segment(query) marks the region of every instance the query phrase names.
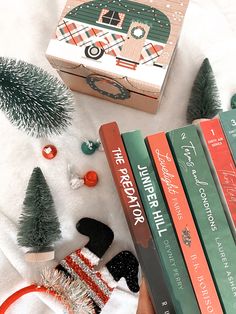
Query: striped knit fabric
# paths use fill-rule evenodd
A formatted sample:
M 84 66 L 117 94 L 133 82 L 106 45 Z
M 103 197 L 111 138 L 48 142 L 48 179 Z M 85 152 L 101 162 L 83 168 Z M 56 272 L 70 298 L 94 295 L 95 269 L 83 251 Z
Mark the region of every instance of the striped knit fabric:
M 105 266 L 99 272 L 95 270 L 95 266 L 98 265 L 100 259 L 85 247 L 77 250 L 64 258 L 60 263 L 60 264 L 70 275 L 74 280 L 79 279 L 83 281 L 87 288 L 88 294 L 91 298 L 96 303 L 99 308 L 103 308 L 109 299 L 112 292 L 114 288 L 117 284 Z
M 79 22 L 72 20 L 64 18 L 59 24 L 56 31 L 56 36 L 58 40 L 81 47 L 84 47 L 92 45 L 98 46 L 104 49 L 105 53 L 115 57 L 120 55 L 126 36 L 125 34 L 119 34 L 115 31 L 111 31 L 90 25 L 83 24 Z M 140 55 L 140 64 L 153 64 L 160 55 L 164 48 L 164 44 L 160 44 L 152 42 L 146 41 L 144 46 Z

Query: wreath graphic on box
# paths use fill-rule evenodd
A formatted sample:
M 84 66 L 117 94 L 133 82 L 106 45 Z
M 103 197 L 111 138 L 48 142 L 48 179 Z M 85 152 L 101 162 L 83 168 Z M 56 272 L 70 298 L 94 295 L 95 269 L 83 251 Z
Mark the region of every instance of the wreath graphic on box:
M 107 77 L 96 75 L 90 74 L 92 75 L 87 76 L 86 79 L 88 85 L 94 90 L 101 94 L 111 98 L 114 99 L 120 99 L 122 100 L 130 98 L 130 93 L 123 85 L 116 81 Z M 112 93 L 108 91 L 102 89 L 96 84 L 100 82 L 104 82 L 109 85 L 115 88 L 117 91 L 116 93 Z
M 141 26 L 138 26 L 134 27 L 131 31 L 131 36 L 136 39 L 140 39 L 144 38 L 145 34 L 146 33 L 144 28 Z

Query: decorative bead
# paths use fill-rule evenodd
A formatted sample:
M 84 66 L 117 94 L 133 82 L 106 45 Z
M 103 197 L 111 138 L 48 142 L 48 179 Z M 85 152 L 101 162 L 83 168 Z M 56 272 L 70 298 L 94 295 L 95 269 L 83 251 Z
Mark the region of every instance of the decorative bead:
M 231 107 L 232 109 L 236 109 L 236 94 L 234 94 L 231 99 Z
M 48 159 L 52 159 L 55 158 L 56 154 L 57 156 L 57 149 L 54 145 L 48 144 L 50 145 L 45 145 L 47 146 L 43 147 L 42 152 L 42 156 L 43 154 L 44 158 Z
M 84 180 L 80 178 L 76 173 L 70 180 L 70 185 L 71 189 L 75 190 L 79 188 L 84 185 Z
M 68 165 L 68 169 L 69 181 L 71 189 L 75 190 L 80 188 L 81 186 L 85 185 L 89 187 L 93 187 L 97 185 L 98 179 L 97 173 L 94 171 L 88 171 L 83 178 L 77 173 L 76 173 L 73 168 L 69 163 Z
M 91 155 L 99 148 L 100 144 L 98 142 L 94 142 L 90 140 L 88 141 L 84 141 L 81 146 L 81 149 L 83 153 L 87 155 Z
M 101 139 L 97 139 L 97 141 L 96 141 L 98 145 L 98 151 L 103 152 L 104 150 L 103 146 L 100 140 Z
M 83 185 L 84 185 L 84 181 L 81 177 L 80 179 L 79 173 L 78 175 L 74 170 L 74 168 L 70 165 L 72 164 L 68 164 L 68 170 L 69 182 L 71 189 L 75 190 L 79 188 Z
M 85 174 L 84 179 L 84 184 L 89 187 L 93 187 L 97 185 L 98 181 L 98 176 L 96 172 L 94 171 L 89 171 Z

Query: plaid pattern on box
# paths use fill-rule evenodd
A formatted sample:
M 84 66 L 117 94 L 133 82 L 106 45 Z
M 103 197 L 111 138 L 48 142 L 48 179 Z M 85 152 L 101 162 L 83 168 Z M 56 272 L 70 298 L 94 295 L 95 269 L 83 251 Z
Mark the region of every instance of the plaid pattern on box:
M 155 44 L 155 45 L 149 42 L 150 43 L 145 44 L 141 53 L 141 56 L 140 63 L 143 64 L 153 63 L 159 57 L 162 52 L 162 51 L 164 48 L 163 46 Z
M 59 41 L 64 41 L 70 44 L 76 45 L 80 47 L 87 46 L 93 44 L 104 49 L 105 53 L 106 53 L 115 57 L 119 55 L 125 40 L 125 35 L 121 35 L 110 31 L 97 28 L 90 26 L 74 21 L 67 19 L 63 19 L 59 24 L 56 31 L 56 36 Z M 154 44 L 147 42 L 143 48 L 140 57 L 140 63 L 143 64 L 153 63 L 160 55 L 164 47 L 160 45 Z
M 64 41 L 68 43 L 76 45 L 82 47 L 94 42 L 94 40 L 93 39 L 106 32 L 104 32 L 104 31 L 96 28 L 90 27 L 86 25 L 73 21 L 67 19 L 63 19 L 59 24 L 56 31 L 56 36 L 59 41 Z
M 115 56 L 119 55 L 122 48 L 122 46 L 125 40 L 124 36 L 117 34 L 111 34 L 109 31 L 102 36 L 103 42 L 101 45 L 106 53 L 110 55 Z

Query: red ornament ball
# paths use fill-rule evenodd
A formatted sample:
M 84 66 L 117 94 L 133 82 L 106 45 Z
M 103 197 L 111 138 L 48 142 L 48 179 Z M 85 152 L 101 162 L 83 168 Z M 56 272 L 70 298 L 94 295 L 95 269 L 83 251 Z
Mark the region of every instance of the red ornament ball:
M 85 175 L 83 179 L 84 179 L 84 184 L 89 187 L 93 187 L 97 185 L 98 181 L 98 176 L 96 172 L 94 171 L 88 171 Z
M 47 159 L 53 159 L 57 154 L 57 149 L 54 145 L 48 144 L 50 145 L 45 145 L 47 146 L 43 147 L 42 151 L 42 155 Z

